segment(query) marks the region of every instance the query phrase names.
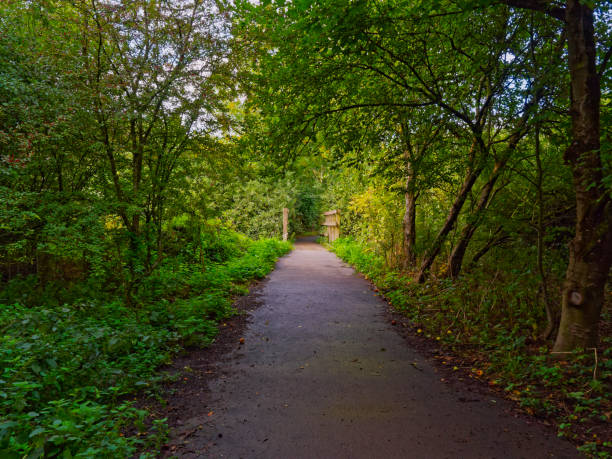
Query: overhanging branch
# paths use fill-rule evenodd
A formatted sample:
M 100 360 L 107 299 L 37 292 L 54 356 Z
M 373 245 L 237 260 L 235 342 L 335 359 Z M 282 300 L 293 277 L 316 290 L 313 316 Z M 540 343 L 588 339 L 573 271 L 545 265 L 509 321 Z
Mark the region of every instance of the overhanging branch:
M 545 0 L 503 0 L 502 3 L 512 7 L 523 9 L 527 9 L 540 12 L 559 20 L 565 22 L 565 8 L 554 4 L 555 3 Z

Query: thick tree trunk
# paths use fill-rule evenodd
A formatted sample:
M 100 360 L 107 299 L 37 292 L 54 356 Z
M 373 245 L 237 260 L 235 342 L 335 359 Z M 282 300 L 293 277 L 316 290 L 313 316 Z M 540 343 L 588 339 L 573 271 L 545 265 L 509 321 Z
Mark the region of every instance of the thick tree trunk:
M 450 209 L 444 224 L 437 234 L 436 238 L 427 252 L 421 264 L 417 279 L 418 283 L 423 283 L 427 277 L 430 268 L 440 251 L 442 246 L 448 235 L 454 226 L 467 197 L 473 186 L 476 180 L 482 171 L 481 165 L 475 167 L 471 166 L 468 169 L 462 185 Z M 470 156 L 474 156 L 474 151 L 477 146 L 475 141 L 470 152 Z
M 404 238 L 403 236 L 404 258 L 404 269 L 408 269 L 415 265 L 416 259 L 415 247 L 416 239 L 416 197 L 413 184 L 414 177 L 411 169 L 410 168 L 406 182 L 405 203 L 405 212 L 403 220 Z
M 570 71 L 571 92 L 572 143 L 565 152 L 565 160 L 571 165 L 576 196 L 576 224 L 575 235 L 569 247 L 570 257 L 563 288 L 561 321 L 553 352 L 565 352 L 582 348 L 596 347 L 598 343 L 598 327 L 603 301 L 605 285 L 612 262 L 612 205 L 602 181 L 602 165 L 600 155 L 600 83 L 595 64 L 596 54 L 595 49 L 592 10 L 578 0 L 568 0 L 566 10 L 569 67 Z

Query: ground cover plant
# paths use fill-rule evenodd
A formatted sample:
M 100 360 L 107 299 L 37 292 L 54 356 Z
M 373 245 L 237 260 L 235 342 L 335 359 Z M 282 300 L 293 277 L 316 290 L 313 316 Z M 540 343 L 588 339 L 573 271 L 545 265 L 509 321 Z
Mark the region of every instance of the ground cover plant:
M 549 356 L 550 343 L 541 338 L 541 328 L 545 320 L 545 311 L 534 302 L 534 280 L 529 270 L 506 272 L 498 266 L 495 283 L 490 282 L 490 274 L 476 270 L 455 283 L 445 277 L 435 278 L 424 284 L 417 283 L 407 274 L 386 267 L 384 259 L 372 249 L 349 238 L 340 238 L 330 245 L 336 254 L 370 279 L 394 308 L 410 319 L 416 333 L 440 344 L 443 363 L 456 370 L 461 369 L 503 391 L 507 397 L 517 401 L 526 412 L 556 422 L 558 435 L 574 441 L 582 452 L 598 457 L 608 457 L 612 452 L 612 440 L 609 429 L 612 411 L 612 338 L 609 333 L 612 322 L 612 315 L 606 311 L 602 325 L 602 352 L 594 349 L 584 352 L 578 352 L 554 359 Z
M 166 261 L 147 279 L 138 295 L 138 308 L 127 307 L 123 299 L 84 290 L 85 295 L 66 302 L 50 301 L 46 290 L 37 291 L 35 276 L 10 282 L 0 296 L 3 300 L 0 309 L 0 404 L 2 420 L 0 424 L 0 456 L 5 457 L 130 457 L 139 447 L 158 448 L 165 436 L 164 419 L 145 429 L 146 412 L 133 407 L 127 395 L 154 393 L 161 376 L 156 372 L 159 366 L 170 361 L 173 355 L 188 346 L 206 346 L 214 339 L 219 321 L 232 315 L 232 299 L 237 295 L 245 293 L 249 282 L 264 276 L 272 269 L 277 258 L 290 250 L 290 244 L 273 239 L 253 240 L 227 229 L 218 227 L 201 235 L 201 244 L 195 245 L 182 238 L 176 239 L 177 253 Z M 124 437 L 122 431 L 135 428 L 137 435 Z M 198 258 L 201 250 L 205 253 L 204 259 Z M 67 298 L 77 293 L 64 292 Z

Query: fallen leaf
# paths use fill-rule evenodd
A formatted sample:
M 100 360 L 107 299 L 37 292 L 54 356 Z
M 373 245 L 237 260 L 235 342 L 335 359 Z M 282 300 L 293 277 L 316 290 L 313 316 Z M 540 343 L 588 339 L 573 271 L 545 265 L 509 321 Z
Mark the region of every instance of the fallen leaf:
M 241 338 L 240 337 L 239 342 L 241 345 L 245 343 L 245 338 Z
M 211 417 L 214 413 L 214 411 L 210 411 L 207 415 L 209 417 Z
M 423 371 L 420 367 L 419 368 L 416 362 L 411 362 L 411 365 L 416 369 L 420 371 Z

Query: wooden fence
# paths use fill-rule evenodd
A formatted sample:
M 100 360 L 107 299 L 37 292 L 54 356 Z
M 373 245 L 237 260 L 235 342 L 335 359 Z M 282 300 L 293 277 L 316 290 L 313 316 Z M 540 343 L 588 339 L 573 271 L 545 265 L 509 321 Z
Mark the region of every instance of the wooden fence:
M 326 228 L 326 237 L 328 238 L 328 242 L 332 242 L 338 238 L 340 234 L 340 211 L 336 209 L 324 213 L 325 220 L 323 224 Z

